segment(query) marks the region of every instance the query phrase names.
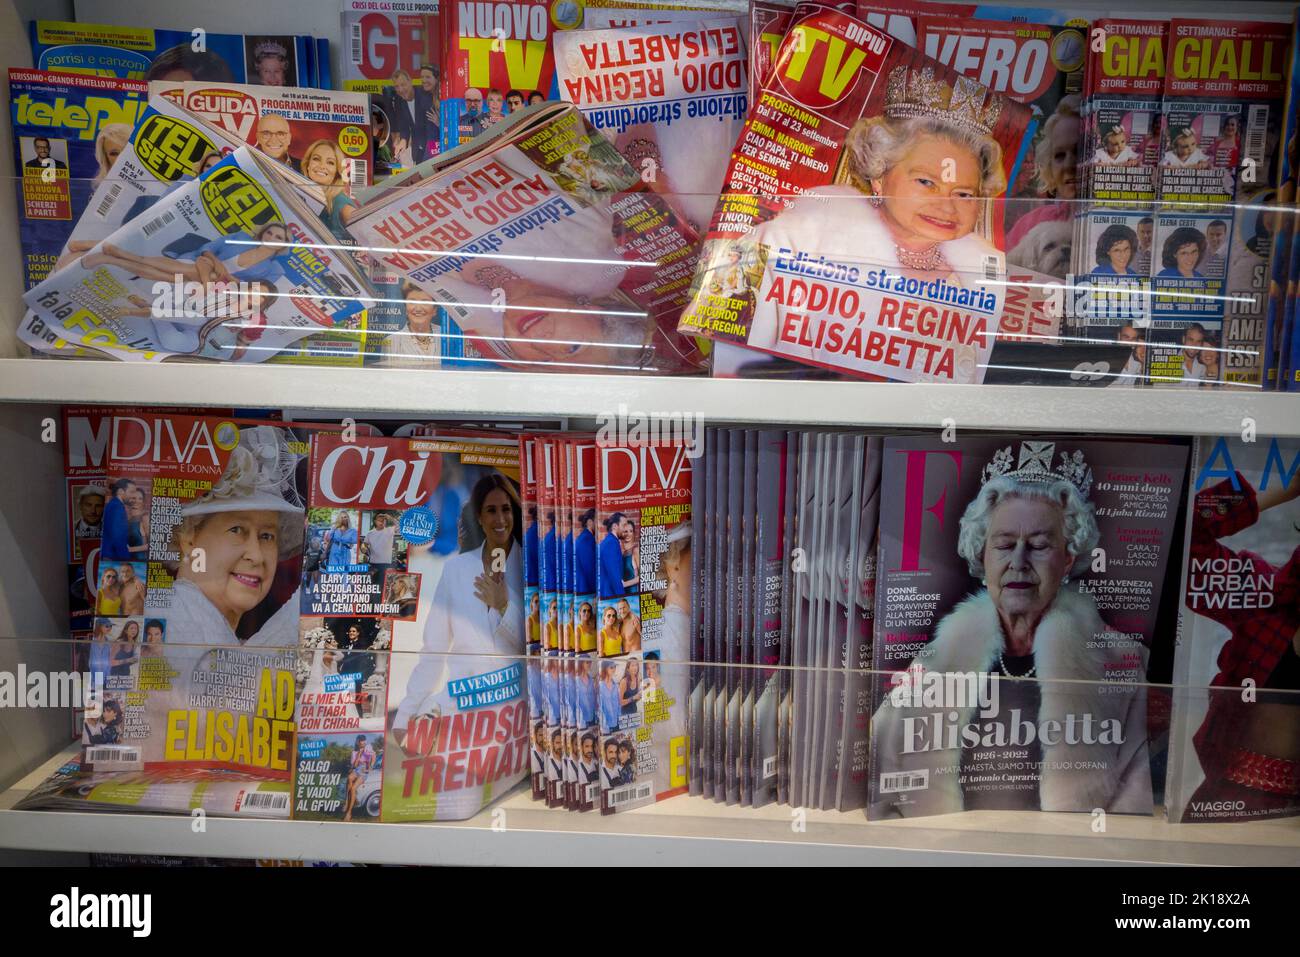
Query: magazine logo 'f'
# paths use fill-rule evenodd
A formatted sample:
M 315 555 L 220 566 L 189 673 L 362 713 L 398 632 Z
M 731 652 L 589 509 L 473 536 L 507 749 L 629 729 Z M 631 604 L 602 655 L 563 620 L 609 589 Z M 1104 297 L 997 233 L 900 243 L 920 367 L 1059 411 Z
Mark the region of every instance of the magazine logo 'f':
M 899 451 L 905 458 L 904 500 L 902 548 L 899 566 L 891 571 L 913 572 L 926 570 L 919 566 L 925 515 L 930 514 L 943 526 L 948 487 L 946 483 L 935 501 L 927 505 L 925 501 L 925 473 L 930 456 L 947 456 L 955 465 L 958 480 L 961 474 L 962 456 L 960 452 L 948 450 L 911 449 Z
M 388 449 L 382 446 L 368 447 L 356 444 L 340 444 L 325 456 L 319 472 L 319 487 L 324 499 L 330 503 L 342 505 L 355 504 L 366 508 L 374 503 L 376 491 L 387 478 L 380 504 L 390 506 L 416 506 L 426 495 L 425 482 L 429 459 L 429 452 L 417 452 L 414 459 L 394 459 L 386 461 Z M 357 462 L 347 461 L 347 457 L 357 457 Z

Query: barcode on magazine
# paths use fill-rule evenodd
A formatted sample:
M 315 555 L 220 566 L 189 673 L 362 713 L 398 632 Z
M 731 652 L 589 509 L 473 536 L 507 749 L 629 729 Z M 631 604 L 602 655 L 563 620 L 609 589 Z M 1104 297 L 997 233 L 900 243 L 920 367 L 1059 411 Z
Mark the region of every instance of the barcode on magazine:
M 142 232 L 145 237 L 151 236 L 158 231 L 175 221 L 176 216 L 173 211 L 168 210 L 147 223 L 142 228 Z
M 284 810 L 288 808 L 290 795 L 288 792 L 253 792 L 243 794 L 242 807 L 246 809 L 271 810 Z
M 616 806 L 648 798 L 653 794 L 653 787 L 651 783 L 628 785 L 610 792 L 608 803 L 611 806 Z
M 366 186 L 369 175 L 369 168 L 367 159 L 353 158 L 351 161 L 351 176 L 350 183 L 354 186 Z
M 599 796 L 601 788 L 599 782 L 585 784 L 585 801 L 589 803 L 594 802 Z
M 100 217 L 106 217 L 123 189 L 122 184 L 119 182 L 111 185 L 106 195 L 96 209 L 96 215 Z
M 914 790 L 928 789 L 928 770 L 915 772 L 903 772 L 885 773 L 881 775 L 880 786 L 881 793 L 895 793 Z
M 996 281 L 999 277 L 999 261 L 998 257 L 992 256 L 985 256 L 983 259 L 983 277 L 985 281 Z
M 139 763 L 141 759 L 141 752 L 136 748 L 104 747 L 87 748 L 85 759 L 86 763 L 98 765 L 125 764 L 132 764 Z
M 1259 164 L 1264 162 L 1267 138 L 1268 104 L 1256 104 L 1249 107 L 1248 111 L 1246 145 L 1245 155 Z
M 766 779 L 776 775 L 777 769 L 776 756 L 769 756 L 763 760 L 762 775 L 764 779 Z
M 350 60 L 353 65 L 360 65 L 363 61 L 363 43 L 362 26 L 359 22 L 351 25 L 351 33 L 349 41 L 350 55 Z

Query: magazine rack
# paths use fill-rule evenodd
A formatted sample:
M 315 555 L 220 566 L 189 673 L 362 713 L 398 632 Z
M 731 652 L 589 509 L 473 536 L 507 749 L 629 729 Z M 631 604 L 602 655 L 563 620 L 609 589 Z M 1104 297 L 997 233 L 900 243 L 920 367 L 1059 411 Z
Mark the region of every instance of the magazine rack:
M 73 364 L 28 359 L 14 334 L 23 316 L 14 188 L 0 190 L 0 246 L 8 271 L 0 304 L 0 425 L 0 526 L 0 671 L 16 674 L 19 666 L 64 670 L 70 655 L 62 634 L 69 609 L 62 537 L 61 462 L 56 429 L 59 405 L 99 403 L 123 406 L 230 406 L 386 413 L 417 418 L 472 415 L 509 421 L 564 420 L 588 429 L 616 410 L 699 413 L 711 424 L 775 423 L 896 429 L 1180 435 L 1256 433 L 1261 436 L 1300 436 L 1300 406 L 1292 396 L 1264 390 L 1105 389 L 1095 387 L 1071 365 L 1048 366 L 1052 384 L 1034 388 L 993 384 L 979 386 L 582 374 L 550 375 L 508 371 L 390 369 L 181 363 L 160 365 L 91 361 Z M 1089 814 L 983 812 L 868 824 L 861 812 L 808 811 L 800 815 L 781 805 L 745 810 L 686 795 L 612 818 L 544 809 L 516 791 L 467 822 L 400 825 L 208 818 L 201 834 L 188 816 L 15 811 L 13 805 L 73 754 L 67 709 L 0 710 L 0 859 L 14 851 L 71 854 L 94 852 L 380 861 L 394 863 L 692 863 L 704 856 L 717 864 L 858 863 L 904 864 L 1105 861 L 1133 863 L 1296 864 L 1300 859 L 1298 819 L 1237 824 L 1173 825 L 1163 819 L 1109 815 L 1102 831 Z M 338 8 L 328 3 L 264 4 L 237 0 L 223 6 L 222 23 L 335 36 Z M 195 3 L 152 0 L 132 6 L 131 20 L 188 29 L 212 14 Z M 7 65 L 30 65 L 25 26 L 30 11 L 0 3 L 0 45 Z M 80 0 L 75 11 L 84 21 L 124 21 L 116 0 Z M 1159 0 L 1172 16 L 1188 11 L 1214 16 L 1215 3 Z M 1280 3 L 1238 3 L 1233 14 L 1278 13 Z M 63 1 L 41 15 L 73 19 L 73 3 Z M 1107 7 L 1087 0 L 1079 9 Z
M 551 808 L 531 798 L 527 781 L 468 820 L 427 823 L 380 823 L 375 817 L 379 784 L 365 778 L 351 823 L 308 812 L 288 821 L 288 808 L 267 817 L 205 815 L 186 810 L 188 798 L 175 813 L 143 813 L 128 807 L 137 797 L 128 790 L 116 799 L 128 806 L 108 815 L 77 808 L 75 799 L 62 810 L 15 810 L 13 806 L 81 751 L 69 738 L 69 708 L 31 709 L 51 731 L 53 753 L 0 795 L 0 847 L 29 850 L 362 861 L 407 864 L 563 862 L 575 864 L 698 862 L 702 843 L 711 862 L 754 865 L 863 863 L 917 865 L 947 862 L 998 863 L 1012 856 L 1040 863 L 1075 861 L 1143 863 L 1276 865 L 1293 863 L 1300 854 L 1300 825 L 1295 818 L 1239 824 L 1172 824 L 1158 805 L 1153 814 L 978 811 L 868 822 L 864 810 L 819 810 L 772 803 L 756 808 L 683 793 L 628 813 L 608 815 Z M 774 670 L 726 666 L 663 665 L 661 679 L 672 682 L 676 671 L 735 686 L 769 678 Z M 5 651 L 20 650 L 23 662 L 67 662 L 77 642 L 6 640 Z M 791 678 L 802 671 L 809 692 L 837 693 L 848 673 L 838 670 L 788 669 Z M 1175 707 L 1204 705 L 1208 689 L 1153 686 L 1146 691 L 1174 698 Z M 382 749 L 396 780 L 384 775 L 383 799 L 389 800 L 401 775 L 396 746 L 390 737 Z M 374 653 L 383 669 L 413 667 L 415 655 Z M 1166 756 L 1158 754 L 1151 765 L 1163 771 Z M 342 798 L 342 777 L 329 788 Z M 878 676 L 864 673 L 855 676 L 868 682 Z

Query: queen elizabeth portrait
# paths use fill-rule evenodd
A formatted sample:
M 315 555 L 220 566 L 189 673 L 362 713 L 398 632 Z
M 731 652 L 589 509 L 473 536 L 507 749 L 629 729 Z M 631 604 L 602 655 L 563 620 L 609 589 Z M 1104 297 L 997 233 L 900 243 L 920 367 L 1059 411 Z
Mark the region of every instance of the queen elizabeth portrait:
M 899 692 L 900 679 L 872 716 L 872 734 L 877 777 L 873 782 L 871 817 L 917 816 L 976 809 L 1091 811 L 1150 814 L 1153 806 L 1146 723 L 1145 675 L 1146 649 L 1140 642 L 1109 628 L 1091 594 L 1073 580 L 1088 569 L 1101 534 L 1089 496 L 1093 475 L 1080 450 L 1057 452 L 1054 443 L 1025 441 L 1016 460 L 1010 445 L 996 453 L 982 471 L 980 488 L 960 519 L 956 550 L 978 587 L 937 622 L 932 639 L 912 661 L 901 686 L 924 684 L 925 675 L 978 679 L 988 693 L 979 699 L 936 702 Z M 921 785 L 901 793 L 878 785 L 899 773 Z
M 968 78 L 958 78 L 951 86 L 935 76 L 931 68 L 911 69 L 902 65 L 890 73 L 883 114 L 861 118 L 847 134 L 835 184 L 807 190 L 751 236 L 765 247 L 770 284 L 792 261 L 822 259 L 842 267 L 856 267 L 860 273 L 882 268 L 892 274 L 926 281 L 938 279 L 958 287 L 974 288 L 985 283 L 990 272 L 1005 273 L 1004 255 L 991 241 L 991 201 L 1006 190 L 1002 148 L 991 132 L 1005 105 L 1005 99 Z M 777 341 L 787 307 L 806 312 L 802 303 L 767 302 L 760 296 L 748 344 L 771 349 Z M 785 342 L 781 352 L 817 361 L 819 349 Z M 973 371 L 974 355 L 965 357 Z

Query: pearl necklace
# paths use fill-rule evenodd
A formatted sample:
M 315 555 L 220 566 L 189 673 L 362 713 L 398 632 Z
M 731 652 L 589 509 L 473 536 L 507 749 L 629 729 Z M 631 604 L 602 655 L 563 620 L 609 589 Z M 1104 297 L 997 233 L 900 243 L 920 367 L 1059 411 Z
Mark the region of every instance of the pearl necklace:
M 913 252 L 900 245 L 895 244 L 895 249 L 900 263 L 904 268 L 925 271 L 935 271 L 945 264 L 937 243 L 920 252 Z
M 1035 677 L 1036 672 L 1036 663 L 1025 673 L 1021 675 L 1013 675 L 1009 670 L 1006 664 L 1003 650 L 999 650 L 999 662 L 1003 675 L 1008 677 L 1025 678 Z

